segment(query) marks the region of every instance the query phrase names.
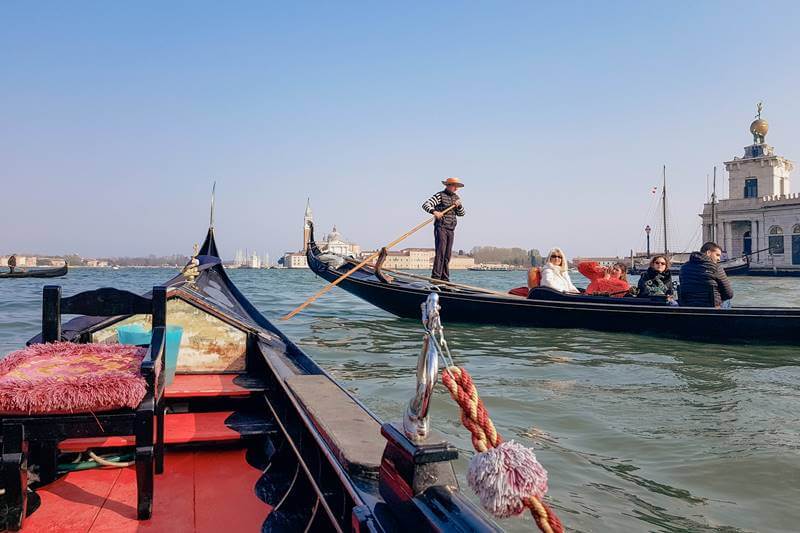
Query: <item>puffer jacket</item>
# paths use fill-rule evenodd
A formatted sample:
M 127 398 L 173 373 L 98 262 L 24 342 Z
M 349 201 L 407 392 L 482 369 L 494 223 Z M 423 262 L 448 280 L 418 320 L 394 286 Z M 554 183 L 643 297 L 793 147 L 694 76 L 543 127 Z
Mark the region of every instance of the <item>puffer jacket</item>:
M 682 265 L 680 272 L 679 305 L 684 306 L 711 307 L 719 307 L 723 301 L 732 299 L 734 295 L 733 289 L 722 267 L 700 252 L 692 252 L 689 261 Z
M 630 287 L 628 282 L 621 279 L 605 278 L 605 268 L 596 262 L 582 262 L 578 264 L 578 271 L 591 281 L 586 290 L 586 294 L 607 294 L 616 297 L 623 297 Z

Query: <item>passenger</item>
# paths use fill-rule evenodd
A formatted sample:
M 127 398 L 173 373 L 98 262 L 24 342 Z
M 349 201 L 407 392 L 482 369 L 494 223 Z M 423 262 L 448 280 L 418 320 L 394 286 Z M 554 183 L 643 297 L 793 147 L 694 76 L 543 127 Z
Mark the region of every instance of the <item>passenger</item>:
M 724 270 L 719 264 L 722 254 L 720 246 L 713 242 L 705 242 L 699 252 L 692 252 L 689 261 L 682 265 L 680 272 L 680 279 L 679 302 L 681 306 L 713 307 L 720 308 L 724 301 L 731 300 L 734 295 L 731 285 Z
M 630 286 L 627 280 L 627 266 L 619 262 L 608 267 L 604 267 L 596 262 L 582 262 L 578 264 L 578 271 L 589 279 L 590 283 L 586 290 L 586 294 L 606 295 L 616 297 L 623 297 L 630 290 Z
M 7 262 L 7 266 L 9 267 L 9 272 L 13 274 L 17 264 L 16 256 L 17 255 L 13 254 L 8 258 Z
M 668 300 L 673 300 L 675 295 L 674 285 L 669 268 L 670 264 L 668 258 L 663 255 L 656 255 L 651 259 L 648 270 L 641 275 L 638 283 L 639 297 L 667 296 Z
M 541 280 L 539 284 L 540 287 L 546 287 L 564 293 L 572 293 L 576 294 L 580 292 L 574 285 L 570 278 L 567 264 L 567 260 L 563 251 L 559 248 L 553 248 L 549 253 L 547 261 L 541 269 Z M 529 289 L 531 284 L 529 272 Z

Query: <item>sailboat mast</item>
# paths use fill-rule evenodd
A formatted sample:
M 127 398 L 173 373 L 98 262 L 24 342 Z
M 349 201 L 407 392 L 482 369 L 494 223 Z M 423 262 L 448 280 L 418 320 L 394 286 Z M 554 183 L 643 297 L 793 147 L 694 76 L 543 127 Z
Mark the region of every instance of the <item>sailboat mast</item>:
M 664 251 L 665 255 L 668 255 L 668 241 L 667 218 L 667 208 L 666 201 L 667 203 L 666 188 L 666 167 L 667 166 L 663 165 L 662 174 L 663 179 L 662 196 L 662 216 L 664 239 Z
M 711 241 L 716 243 L 716 171 L 718 167 L 714 166 L 713 183 L 712 187 L 711 204 Z

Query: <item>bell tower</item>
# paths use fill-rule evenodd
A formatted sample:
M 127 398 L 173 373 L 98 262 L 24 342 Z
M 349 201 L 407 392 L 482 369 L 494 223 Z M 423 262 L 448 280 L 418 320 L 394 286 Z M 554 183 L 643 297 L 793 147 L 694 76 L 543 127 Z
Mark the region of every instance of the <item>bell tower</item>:
M 310 206 L 310 199 L 311 198 L 307 199 L 307 203 L 304 216 L 303 233 L 303 252 L 307 251 L 310 238 L 311 230 L 311 226 L 313 222 L 313 215 Z
M 744 148 L 744 157 L 725 162 L 725 167 L 729 174 L 729 199 L 756 199 L 766 196 L 785 195 L 791 193 L 790 174 L 794 167 L 794 163 L 783 157 L 774 154 L 774 148 L 764 142 L 769 129 L 769 123 L 761 117 L 763 105 L 760 101 L 757 106 L 757 113 L 749 129 L 753 139 L 753 144 Z

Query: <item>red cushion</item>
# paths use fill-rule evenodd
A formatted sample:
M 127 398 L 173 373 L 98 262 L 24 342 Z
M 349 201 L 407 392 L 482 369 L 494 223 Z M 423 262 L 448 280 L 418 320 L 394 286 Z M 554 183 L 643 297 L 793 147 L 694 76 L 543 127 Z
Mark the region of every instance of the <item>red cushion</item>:
M 140 366 L 147 349 L 134 346 L 115 344 L 81 344 L 61 342 L 46 344 L 36 344 L 15 352 L 0 360 L 0 415 L 89 413 L 137 407 L 146 393 L 146 382 L 140 374 Z
M 518 296 L 527 297 L 529 293 L 529 289 L 525 286 L 526 287 L 518 287 L 510 290 L 509 293 L 510 294 Z

